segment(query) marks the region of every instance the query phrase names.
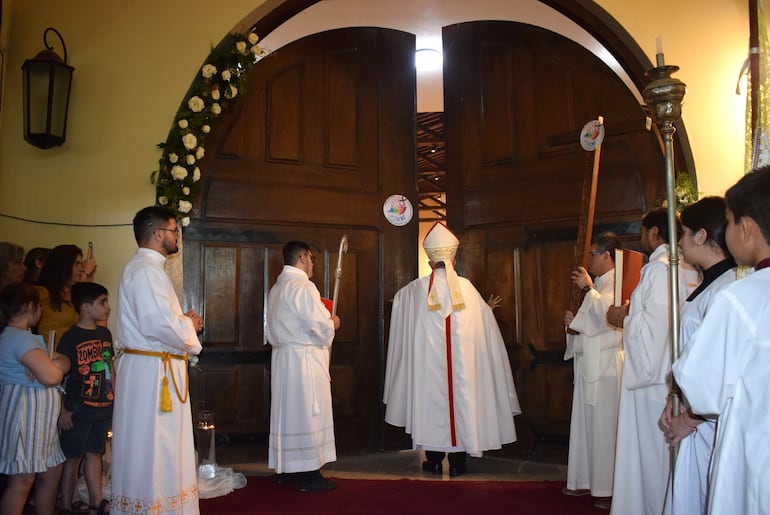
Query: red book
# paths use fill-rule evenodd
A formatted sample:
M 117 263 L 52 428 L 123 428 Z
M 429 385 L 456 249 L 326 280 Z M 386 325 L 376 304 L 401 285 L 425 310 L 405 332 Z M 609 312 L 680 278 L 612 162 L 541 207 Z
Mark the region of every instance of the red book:
M 321 297 L 321 300 L 324 305 L 327 309 L 331 315 L 333 308 L 333 301 L 330 299 L 325 298 Z
M 639 283 L 641 269 L 644 264 L 644 254 L 639 252 L 627 249 L 615 249 L 615 291 L 614 306 L 620 306 L 630 299 L 630 295 Z

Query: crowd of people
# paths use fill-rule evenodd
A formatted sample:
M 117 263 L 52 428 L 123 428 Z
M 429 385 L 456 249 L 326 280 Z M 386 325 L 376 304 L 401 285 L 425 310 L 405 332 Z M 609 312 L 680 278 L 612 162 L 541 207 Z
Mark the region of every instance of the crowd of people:
M 564 359 L 574 359 L 574 385 L 566 496 L 593 495 L 596 506 L 620 515 L 770 513 L 770 471 L 768 366 L 770 351 L 770 166 L 745 175 L 721 197 L 705 197 L 681 211 L 676 234 L 670 234 L 666 209 L 651 210 L 641 219 L 641 247 L 649 259 L 629 300 L 615 299 L 615 258 L 623 243 L 615 234 L 604 232 L 593 239 L 587 268 L 577 267 L 570 278 L 585 295 L 577 311 L 563 314 L 568 343 Z M 122 344 L 116 382 L 114 338 L 106 326 L 111 310 L 107 288 L 93 281 L 97 262 L 74 244 L 25 251 L 14 243 L 0 242 L 0 411 L 14 416 L 0 417 L 0 472 L 8 477 L 0 504 L 2 514 L 21 515 L 31 491 L 37 514 L 52 514 L 57 504 L 66 512 L 132 512 L 198 514 L 198 494 L 186 360 L 203 349 L 198 337 L 204 322 L 194 311 L 183 312 L 163 265 L 178 249 L 179 225 L 171 210 L 153 206 L 138 211 L 133 224 L 138 249 L 121 274 L 117 297 L 117 335 Z M 504 343 L 493 314 L 500 297 L 485 302 L 473 285 L 453 270 L 459 241 L 446 226 L 437 222 L 423 242 L 433 272 L 404 286 L 394 297 L 384 383 L 385 421 L 409 432 L 415 449 L 425 450 L 424 471 L 441 475 L 447 452 L 450 477 L 467 473 L 466 458 L 517 440 L 513 418 L 521 412 Z M 312 279 L 315 257 L 308 243 L 291 240 L 283 249 L 284 267 L 268 297 L 265 340 L 273 347 L 270 431 L 268 462 L 278 484 L 294 484 L 301 492 L 331 491 L 337 484 L 320 474 L 322 466 L 336 459 L 329 367 L 332 342 L 342 322 L 323 302 Z M 675 242 L 685 263 L 678 274 L 681 356 L 672 364 L 671 347 L 670 243 Z M 113 432 L 111 499 L 102 498 L 102 457 L 110 427 Z M 88 492 L 87 501 L 80 499 L 75 486 L 81 464 Z M 673 466 L 668 451 L 678 445 L 678 457 Z
M 106 288 L 93 281 L 96 264 L 90 251 L 86 256 L 76 245 L 60 245 L 53 248 L 34 248 L 25 255 L 22 247 L 8 242 L 0 243 L 0 409 L 18 416 L 5 417 L 0 424 L 0 472 L 8 476 L 0 503 L 0 513 L 21 514 L 32 489 L 37 513 L 53 513 L 59 495 L 69 511 L 104 513 L 109 502 L 102 498 L 101 477 L 102 457 L 111 423 L 112 337 L 105 325 L 110 312 Z M 84 470 L 89 492 L 89 503 L 77 498 L 75 482 L 80 463 L 85 456 Z
M 179 230 L 174 214 L 166 208 L 148 207 L 138 212 L 134 219 L 134 232 L 139 249 L 124 270 L 119 286 L 117 335 L 123 341 L 120 380 L 116 382 L 115 349 L 107 321 L 111 311 L 108 289 L 94 281 L 96 265 L 90 243 L 86 255 L 75 244 L 33 249 L 25 255 L 22 246 L 0 241 L 0 410 L 13 416 L 0 417 L 0 473 L 6 476 L 0 511 L 4 515 L 22 515 L 30 496 L 37 514 L 68 513 L 104 514 L 110 511 L 158 513 L 198 514 L 197 480 L 187 379 L 187 357 L 202 350 L 197 334 L 202 328 L 202 320 L 193 310 L 183 314 L 163 265 L 167 256 L 176 252 Z M 110 429 L 113 433 L 113 461 L 116 465 L 111 478 L 111 499 L 102 498 L 102 459 Z M 81 466 L 88 494 L 81 499 L 76 484 Z M 169 395 L 169 378 L 177 396 Z
M 686 515 L 726 513 L 770 513 L 770 495 L 764 487 L 770 479 L 767 406 L 770 396 L 767 365 L 770 349 L 766 320 L 770 320 L 769 274 L 770 260 L 770 166 L 748 173 L 726 192 L 725 197 L 708 196 L 684 208 L 677 220 L 677 235 L 669 234 L 666 209 L 651 210 L 642 218 L 641 247 L 649 259 L 628 302 L 615 302 L 614 275 L 614 251 L 621 243 L 615 236 L 605 233 L 594 239 L 588 271 L 579 266 L 571 277 L 586 294 L 576 315 L 567 310 L 564 321 L 569 330 L 566 359 L 574 358 L 575 375 L 566 495 L 593 495 L 596 506 L 620 515 Z M 680 357 L 672 364 L 669 242 L 674 241 L 683 260 L 678 271 Z M 678 445 L 673 462 L 669 450 Z M 738 266 L 742 267 L 744 277 L 739 280 Z

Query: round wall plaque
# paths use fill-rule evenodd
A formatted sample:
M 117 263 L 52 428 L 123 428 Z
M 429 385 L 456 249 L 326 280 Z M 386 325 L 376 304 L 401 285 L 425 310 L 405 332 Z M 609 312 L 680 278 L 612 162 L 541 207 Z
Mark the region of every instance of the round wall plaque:
M 394 226 L 403 226 L 409 223 L 413 216 L 413 208 L 409 199 L 404 196 L 399 194 L 395 194 L 388 197 L 383 205 L 383 212 L 387 220 Z

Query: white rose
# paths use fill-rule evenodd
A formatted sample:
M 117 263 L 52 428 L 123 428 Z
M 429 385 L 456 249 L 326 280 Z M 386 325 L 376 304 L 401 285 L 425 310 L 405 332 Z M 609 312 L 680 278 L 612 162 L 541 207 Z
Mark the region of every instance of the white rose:
M 190 218 L 188 217 L 183 217 L 181 220 L 182 225 L 183 227 L 187 227 L 190 223 Z
M 170 153 L 168 156 L 169 162 L 173 163 L 172 164 L 177 162 L 178 158 L 178 155 L 175 153 Z
M 199 160 L 203 158 L 205 154 L 205 149 L 202 147 L 198 147 L 198 149 L 196 149 L 195 157 Z
M 231 77 L 231 72 L 228 70 L 224 70 L 221 74 L 222 79 L 226 81 L 230 81 Z
M 211 129 L 212 128 L 208 125 L 203 125 L 201 129 L 203 133 L 207 134 L 210 133 Z
M 187 133 L 182 137 L 182 141 L 186 149 L 190 150 L 194 149 L 197 145 L 197 139 L 195 135 L 191 133 Z
M 216 115 L 219 115 L 221 112 L 221 106 L 217 103 L 213 103 L 211 107 L 211 112 Z
M 245 55 L 246 51 L 247 46 L 245 42 L 241 41 L 240 41 L 236 43 L 236 50 L 240 53 Z
M 192 96 L 188 101 L 188 106 L 192 112 L 200 112 L 204 109 L 205 105 L 204 101 L 198 96 Z
M 217 68 L 211 64 L 207 64 L 202 67 L 201 72 L 202 76 L 207 79 L 208 79 L 214 76 L 217 72 Z
M 186 157 L 186 162 L 188 165 L 192 165 L 195 164 L 196 160 L 195 156 L 191 154 L 188 154 Z
M 183 187 L 182 189 L 182 193 L 185 195 L 189 195 L 190 193 L 190 188 L 188 187 Z
M 259 40 L 259 39 L 258 35 L 254 33 L 250 33 L 248 36 L 248 40 L 252 45 L 256 44 Z
M 258 56 L 262 54 L 263 53 L 263 49 L 260 47 L 256 45 L 255 45 L 250 48 L 252 53 Z
M 172 177 L 177 180 L 180 181 L 186 178 L 188 174 L 187 168 L 177 165 L 176 165 L 172 168 L 171 173 Z
M 167 197 L 165 196 L 159 196 L 158 199 L 158 205 L 159 203 L 162 207 L 163 206 L 167 205 L 168 201 Z
M 195 167 L 193 171 L 193 179 L 192 177 L 193 182 L 197 182 L 200 180 L 201 174 L 199 167 Z
M 220 98 L 220 92 L 218 88 L 216 88 L 211 90 L 211 98 L 214 100 L 219 100 Z
M 182 129 L 186 129 L 188 126 L 188 122 L 186 119 L 182 119 L 178 121 L 178 126 Z
M 230 98 L 234 98 L 236 97 L 238 93 L 238 89 L 234 86 L 233 85 L 229 85 Z
M 181 199 L 178 203 L 178 210 L 183 213 L 188 213 L 192 208 L 192 203 L 188 201 L 182 200 Z

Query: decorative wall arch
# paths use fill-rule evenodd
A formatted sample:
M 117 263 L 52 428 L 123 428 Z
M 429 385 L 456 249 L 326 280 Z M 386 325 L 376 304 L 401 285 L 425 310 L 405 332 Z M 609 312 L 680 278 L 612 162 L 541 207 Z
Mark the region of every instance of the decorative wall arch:
M 645 73 L 653 67 L 652 63 L 629 33 L 603 8 L 591 0 L 537 0 L 562 14 L 588 32 L 605 47 L 627 73 L 640 92 L 648 82 Z M 321 0 L 268 0 L 243 19 L 237 26 L 245 28 L 244 32 L 257 34 L 264 37 L 295 15 L 319 2 Z M 161 204 L 167 202 L 186 224 L 189 223 L 188 211 L 192 207 L 188 202 L 188 195 L 176 194 L 168 195 L 169 172 L 175 163 L 167 163 L 165 151 L 160 164 L 160 172 L 154 179 L 158 180 L 158 189 L 156 197 Z M 697 179 L 695 164 L 684 123 L 681 119 L 676 122 L 675 154 L 676 169 L 688 171 L 697 192 Z M 215 56 L 221 56 L 233 43 L 234 34 L 229 34 L 224 37 L 207 58 L 204 65 Z M 184 111 L 192 92 L 201 81 L 200 75 L 197 74 L 180 105 L 178 113 Z M 179 137 L 176 118 L 166 141 L 161 147 L 170 148 Z M 185 184 L 186 191 L 194 190 L 197 184 Z M 199 151 L 197 155 L 202 157 L 203 152 Z M 164 188 L 164 176 L 167 184 Z M 167 166 L 165 174 L 163 168 Z

